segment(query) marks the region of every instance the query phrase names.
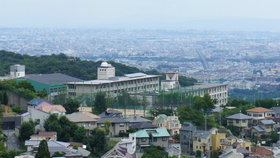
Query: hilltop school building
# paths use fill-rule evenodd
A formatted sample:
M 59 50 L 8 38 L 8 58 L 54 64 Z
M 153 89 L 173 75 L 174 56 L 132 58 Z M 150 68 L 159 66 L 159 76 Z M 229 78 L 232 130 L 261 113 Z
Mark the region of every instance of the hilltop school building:
M 114 96 L 124 91 L 127 91 L 128 93 L 135 94 L 141 93 L 145 91 L 150 92 L 154 92 L 159 91 L 159 79 L 162 75 L 148 75 L 143 73 L 139 73 L 125 74 L 125 76 L 115 76 L 115 67 L 112 66 L 106 62 L 103 62 L 99 68 L 97 73 L 98 79 L 96 80 L 87 81 L 79 82 L 67 82 L 67 87 L 68 95 L 74 97 L 78 96 L 82 94 L 92 94 L 100 91 L 103 92 L 109 93 L 109 95 Z

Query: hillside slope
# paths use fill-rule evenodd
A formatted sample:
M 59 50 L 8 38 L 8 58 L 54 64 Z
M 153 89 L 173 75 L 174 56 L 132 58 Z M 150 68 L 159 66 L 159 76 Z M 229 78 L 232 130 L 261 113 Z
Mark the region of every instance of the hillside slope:
M 18 64 L 25 65 L 26 69 L 26 74 L 40 74 L 61 73 L 65 74 L 85 80 L 92 80 L 97 78 L 97 69 L 100 65 L 102 61 L 98 61 L 98 62 L 82 60 L 77 57 L 69 57 L 62 53 L 57 55 L 54 54 L 50 55 L 43 55 L 39 57 L 36 56 L 22 55 L 18 53 L 10 52 L 4 50 L 0 50 L 0 76 L 5 76 L 3 75 L 9 74 L 10 68 L 11 65 Z M 123 64 L 112 61 L 107 61 L 115 67 L 116 76 L 122 76 L 125 74 L 131 73 L 142 72 L 147 74 L 162 75 L 161 80 L 165 80 L 165 73 L 160 73 L 155 70 L 147 71 L 143 71 L 135 67 L 131 67 Z M 184 76 L 179 76 L 179 81 L 182 86 L 186 86 L 193 85 L 197 80 L 193 78 L 188 78 Z

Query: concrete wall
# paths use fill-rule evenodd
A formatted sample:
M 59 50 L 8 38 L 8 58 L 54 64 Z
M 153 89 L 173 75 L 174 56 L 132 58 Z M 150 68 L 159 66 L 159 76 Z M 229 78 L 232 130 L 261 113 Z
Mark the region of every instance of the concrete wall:
M 27 103 L 29 100 L 21 96 L 18 96 L 18 95 L 14 93 L 9 91 L 10 90 L 6 90 L 8 97 L 8 105 L 9 105 L 13 104 L 11 105 L 21 106 L 23 110 L 27 111 Z M 5 90 L 0 90 L 1 93 L 4 93 Z
M 40 110 L 36 109 L 32 107 L 28 107 L 28 111 L 30 114 L 30 118 L 34 121 L 36 121 L 38 118 L 40 121 L 40 123 L 39 124 L 35 126 L 35 130 L 44 131 L 44 126 L 43 128 L 45 120 L 49 117 L 50 114 L 47 113 Z M 23 118 L 25 119 L 21 121 L 27 121 L 30 119 L 27 117 L 25 118 Z
M 232 119 L 228 119 L 227 122 L 228 125 L 233 125 L 237 127 L 248 127 L 248 120 L 244 120 Z

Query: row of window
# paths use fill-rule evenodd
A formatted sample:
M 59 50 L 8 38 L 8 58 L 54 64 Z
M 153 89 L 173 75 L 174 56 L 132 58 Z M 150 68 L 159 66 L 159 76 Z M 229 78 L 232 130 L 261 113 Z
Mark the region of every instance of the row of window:
M 157 137 L 153 137 L 153 142 L 157 142 L 158 137 L 157 139 Z M 146 142 L 147 138 L 141 138 L 142 143 L 143 142 Z M 167 137 L 162 137 L 162 141 L 166 141 L 167 139 Z M 152 141 L 150 140 L 149 140 L 150 142 Z

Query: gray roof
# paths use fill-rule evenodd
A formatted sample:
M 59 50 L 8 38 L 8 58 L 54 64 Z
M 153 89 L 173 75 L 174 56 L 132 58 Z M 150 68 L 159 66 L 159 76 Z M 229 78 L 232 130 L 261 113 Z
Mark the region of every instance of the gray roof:
M 261 128 L 263 127 L 257 126 L 252 126 L 259 132 L 266 132 L 265 129 Z
M 66 115 L 69 120 L 73 122 L 97 122 L 97 119 L 91 118 L 93 117 L 87 116 L 88 115 L 81 113 L 83 112 L 77 112 L 70 114 Z
M 131 127 L 138 129 L 146 129 L 153 128 L 157 128 L 157 126 L 147 122 L 140 122 L 142 123 L 138 123 L 134 125 L 130 126 Z
M 252 153 L 252 152 L 248 150 L 241 147 L 237 149 L 237 153 L 248 154 Z
M 276 123 L 272 120 L 261 120 L 262 123 L 266 125 L 269 125 L 274 124 Z
M 121 114 L 123 113 L 117 110 L 114 110 L 110 109 L 112 110 L 107 110 L 107 113 L 113 113 L 117 114 Z
M 152 121 L 141 117 L 132 117 L 124 119 L 131 123 L 135 123 L 140 122 L 138 123 L 143 122 L 150 122 Z
M 171 147 L 165 150 L 167 152 L 170 150 L 174 149 L 175 150 L 179 152 L 181 151 L 177 148 L 173 146 L 174 147 Z
M 193 123 L 188 122 L 184 122 L 180 130 L 189 131 L 194 131 L 196 128 L 197 127 L 192 124 Z
M 270 108 L 270 110 L 274 110 L 272 111 L 277 114 L 278 113 L 280 113 L 280 107 L 278 106 L 279 107 L 274 107 Z
M 230 136 L 226 138 L 229 140 L 230 140 L 234 138 L 238 138 L 235 136 Z
M 84 158 L 85 156 L 88 157 L 89 156 L 91 152 L 80 147 L 78 147 L 78 153 L 82 155 Z
M 240 113 L 238 113 L 227 117 L 227 119 L 237 119 L 241 120 L 246 119 L 253 119 L 253 117 Z
M 59 73 L 55 73 L 53 74 L 37 74 L 27 75 L 24 77 L 23 78 L 32 80 L 33 81 L 34 81 L 48 85 L 59 84 L 65 83 L 68 82 L 79 82 L 83 80 L 73 77 L 63 74 Z
M 223 107 L 215 107 L 217 108 L 213 109 L 213 112 L 221 112 L 223 109 Z
M 106 118 L 102 118 L 98 119 L 97 123 L 103 123 L 107 120 L 108 120 L 112 123 L 125 123 L 129 122 L 121 118 L 115 117 L 104 117 Z
M 211 136 L 211 132 L 209 131 L 202 131 L 204 132 L 200 132 L 194 135 L 196 137 L 205 138 L 209 136 L 210 134 Z

